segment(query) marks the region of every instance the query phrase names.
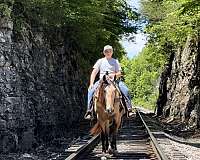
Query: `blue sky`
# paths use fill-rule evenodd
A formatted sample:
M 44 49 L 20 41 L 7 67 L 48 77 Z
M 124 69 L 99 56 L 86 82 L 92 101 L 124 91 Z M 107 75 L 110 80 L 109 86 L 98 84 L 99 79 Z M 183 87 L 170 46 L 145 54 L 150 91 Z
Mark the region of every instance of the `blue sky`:
M 133 58 L 135 56 L 139 54 L 139 52 L 141 52 L 145 45 L 147 41 L 146 40 L 146 36 L 142 33 L 136 33 L 138 34 L 134 34 L 130 36 L 135 36 L 135 40 L 134 42 L 130 41 L 126 40 L 128 39 L 122 38 L 121 43 L 127 53 L 127 55 L 129 58 Z M 135 8 L 139 9 L 139 1 L 141 0 L 127 0 L 128 4 L 130 4 L 132 8 Z

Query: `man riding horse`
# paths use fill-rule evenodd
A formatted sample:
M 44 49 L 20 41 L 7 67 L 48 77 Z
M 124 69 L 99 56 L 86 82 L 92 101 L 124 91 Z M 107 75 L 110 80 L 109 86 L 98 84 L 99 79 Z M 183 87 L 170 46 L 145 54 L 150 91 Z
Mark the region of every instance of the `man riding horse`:
M 100 81 L 106 73 L 107 72 L 108 72 L 108 76 L 110 79 L 114 79 L 114 77 L 118 77 L 117 78 L 121 76 L 121 68 L 119 63 L 117 59 L 112 58 L 113 53 L 113 49 L 112 46 L 108 45 L 107 44 L 104 48 L 103 53 L 105 57 L 98 60 L 97 61 L 93 67 L 93 70 L 90 77 L 90 84 L 88 90 L 88 98 L 87 111 L 85 115 L 85 119 L 91 119 L 92 117 L 92 109 L 93 101 L 92 101 L 94 93 L 98 86 Z M 128 89 L 126 85 L 121 81 L 119 81 L 118 84 L 118 86 L 121 92 L 124 97 L 125 103 L 126 108 L 127 106 L 128 116 L 129 117 L 130 117 L 134 114 L 132 111 L 131 97 L 130 97 Z M 96 76 L 99 71 L 100 71 L 100 80 L 98 80 L 95 84 L 94 81 Z

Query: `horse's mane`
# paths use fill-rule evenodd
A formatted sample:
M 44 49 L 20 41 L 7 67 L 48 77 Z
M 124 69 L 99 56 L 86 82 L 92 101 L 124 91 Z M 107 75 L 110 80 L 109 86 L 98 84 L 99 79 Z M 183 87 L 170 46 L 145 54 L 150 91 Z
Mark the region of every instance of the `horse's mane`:
M 98 88 L 97 89 L 97 101 L 103 105 L 105 104 L 104 90 L 106 85 L 104 81 L 102 80 L 101 80 Z

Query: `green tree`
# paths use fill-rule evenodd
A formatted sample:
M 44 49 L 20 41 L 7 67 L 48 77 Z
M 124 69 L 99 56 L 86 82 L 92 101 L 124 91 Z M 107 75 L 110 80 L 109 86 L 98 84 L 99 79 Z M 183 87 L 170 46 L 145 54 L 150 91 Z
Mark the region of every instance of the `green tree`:
M 157 91 L 156 86 L 158 86 L 158 79 L 164 65 L 168 60 L 171 54 L 176 52 L 176 50 L 184 45 L 186 40 L 188 36 L 193 37 L 198 37 L 199 33 L 200 11 L 200 1 L 196 0 L 175 0 L 177 1 L 169 0 L 141 0 L 141 12 L 143 16 L 147 19 L 148 23 L 147 27 L 145 29 L 149 39 L 148 43 L 141 53 L 136 57 L 132 60 L 125 59 L 124 57 L 122 61 L 123 65 L 126 69 L 124 69 L 125 73 L 126 73 L 125 80 L 129 87 L 133 98 L 133 102 L 137 105 L 141 105 L 149 107 L 154 107 L 158 95 Z
M 122 61 L 121 59 L 122 68 L 124 68 L 125 76 L 125 81 L 128 86 L 129 87 L 132 98 L 134 105 L 138 105 L 153 109 L 155 106 L 156 101 L 158 93 L 157 87 L 158 85 L 158 79 L 164 63 L 165 63 L 166 56 L 160 52 L 158 47 L 151 44 L 148 44 L 138 56 L 133 59 L 129 60 L 127 57 L 123 57 Z
M 119 42 L 121 35 L 131 33 L 136 31 L 136 26 L 128 22 L 133 20 L 136 21 L 139 15 L 129 7 L 125 0 L 79 0 L 81 1 L 73 0 L 8 0 L 1 0 L 0 10 L 2 11 L 1 17 L 6 16 L 12 18 L 14 25 L 14 31 L 15 39 L 19 39 L 23 38 L 24 29 L 29 31 L 31 36 L 32 30 L 42 30 L 52 45 L 64 44 L 67 38 L 67 43 L 71 42 L 78 49 L 81 54 L 79 58 L 81 68 L 87 72 L 91 66 L 101 55 L 102 49 L 105 44 L 109 44 L 113 45 L 115 52 L 115 57 L 120 57 L 125 53 L 122 47 Z M 62 35 L 63 39 L 59 39 L 59 35 Z

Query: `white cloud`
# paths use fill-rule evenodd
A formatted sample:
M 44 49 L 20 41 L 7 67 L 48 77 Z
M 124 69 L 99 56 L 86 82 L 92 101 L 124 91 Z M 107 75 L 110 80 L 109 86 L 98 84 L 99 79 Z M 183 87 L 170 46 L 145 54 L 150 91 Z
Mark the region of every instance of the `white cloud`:
M 139 9 L 139 1 L 141 0 L 127 0 L 127 2 L 132 8 L 136 8 Z
M 123 38 L 121 42 L 122 46 L 124 47 L 126 52 L 127 52 L 127 56 L 130 58 L 132 58 L 140 53 L 144 47 L 147 42 L 146 37 L 147 36 L 142 33 L 138 33 L 138 34 L 133 35 L 135 36 L 135 42 L 129 41 L 127 39 Z

